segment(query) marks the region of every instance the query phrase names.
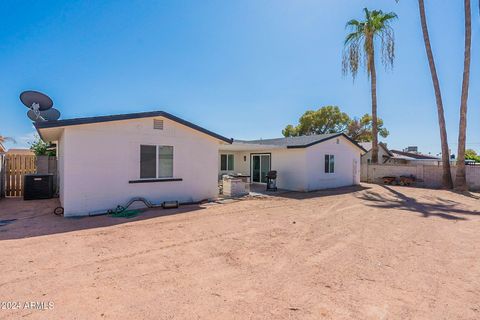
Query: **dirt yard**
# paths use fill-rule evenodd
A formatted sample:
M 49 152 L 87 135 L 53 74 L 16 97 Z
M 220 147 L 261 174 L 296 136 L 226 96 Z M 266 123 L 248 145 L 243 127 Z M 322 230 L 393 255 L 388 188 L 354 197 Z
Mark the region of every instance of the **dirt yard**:
M 0 318 L 23 319 L 347 319 L 480 319 L 480 200 L 444 191 L 370 185 L 360 187 L 304 194 L 288 193 L 273 198 L 246 200 L 224 204 L 184 207 L 177 210 L 150 210 L 133 219 L 105 217 L 66 219 L 54 216 L 50 212 L 58 203 L 50 200 L 27 202 L 9 199 L 0 201 L 0 220 L 18 219 L 0 222 L 0 298 L 3 302 Z M 20 310 L 5 310 L 6 302 L 19 302 Z

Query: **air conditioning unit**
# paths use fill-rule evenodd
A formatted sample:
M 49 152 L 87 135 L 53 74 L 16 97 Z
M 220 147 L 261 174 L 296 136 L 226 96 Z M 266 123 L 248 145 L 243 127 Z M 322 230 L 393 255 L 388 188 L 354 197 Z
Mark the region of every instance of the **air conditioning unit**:
M 53 198 L 54 193 L 53 182 L 53 174 L 27 174 L 24 178 L 24 200 L 47 199 Z

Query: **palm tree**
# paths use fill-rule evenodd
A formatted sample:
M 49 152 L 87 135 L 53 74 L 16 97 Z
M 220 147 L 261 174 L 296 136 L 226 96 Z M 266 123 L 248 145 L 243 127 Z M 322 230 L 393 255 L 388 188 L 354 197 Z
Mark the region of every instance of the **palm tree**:
M 15 143 L 15 140 L 13 138 L 0 135 L 0 152 L 2 152 L 6 151 L 6 149 L 4 145 L 7 141 L 10 141 Z
M 391 20 L 398 18 L 394 12 L 384 13 L 380 10 L 376 10 L 370 11 L 364 7 L 365 20 L 359 21 L 354 19 L 347 22 L 346 27 L 352 31 L 345 37 L 342 65 L 342 70 L 344 75 L 350 72 L 354 80 L 361 65 L 366 66 L 366 70 L 371 82 L 372 116 L 372 163 L 378 163 L 378 133 L 377 100 L 376 84 L 377 80 L 376 74 L 375 55 L 375 39 L 381 40 L 381 61 L 385 68 L 393 67 L 393 63 L 395 55 L 394 36 L 394 32 L 390 25 Z
M 424 4 L 424 0 L 418 0 L 421 21 L 421 25 L 425 47 L 430 69 L 435 94 L 440 132 L 442 155 L 442 168 L 443 166 L 442 184 L 445 189 L 452 189 L 453 185 L 450 167 L 450 163 L 448 142 L 442 97 L 433 54 L 431 46 L 427 24 Z
M 470 0 L 464 0 L 465 20 L 465 33 L 464 56 L 464 67 L 462 85 L 460 112 L 459 134 L 458 139 L 458 145 L 457 166 L 455 184 L 455 189 L 459 191 L 465 191 L 468 189 L 466 181 L 465 159 L 466 137 L 467 115 L 467 105 L 469 85 L 470 65 L 471 43 L 471 7 Z

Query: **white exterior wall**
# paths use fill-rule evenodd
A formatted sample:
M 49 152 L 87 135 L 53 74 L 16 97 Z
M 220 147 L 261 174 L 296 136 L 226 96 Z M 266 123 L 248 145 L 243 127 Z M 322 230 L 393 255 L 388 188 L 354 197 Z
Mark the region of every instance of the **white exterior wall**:
M 272 170 L 277 170 L 277 187 L 281 189 L 300 191 L 308 191 L 307 187 L 306 160 L 306 151 L 305 147 L 300 149 L 276 149 L 272 151 Z
M 249 158 L 249 153 L 245 152 L 231 151 L 219 151 L 218 162 L 218 167 L 219 177 L 220 179 L 221 175 L 227 174 L 231 174 L 240 173 L 248 175 L 249 173 L 249 166 L 250 162 L 248 158 Z M 224 154 L 233 154 L 234 156 L 234 169 L 232 170 L 221 170 L 221 155 Z M 244 156 L 246 156 L 246 161 L 244 161 Z
M 60 161 L 59 170 L 61 178 L 61 199 L 65 212 L 65 216 L 85 215 L 90 212 L 110 209 L 123 204 L 133 197 L 144 197 L 155 203 L 171 200 L 186 202 L 218 197 L 217 178 L 218 174 L 217 163 L 219 140 L 165 118 L 155 117 L 164 120 L 164 130 L 153 130 L 153 118 L 146 118 L 66 127 L 60 141 Z M 174 147 L 173 178 L 180 178 L 184 181 L 137 183 L 129 183 L 130 180 L 138 180 L 140 176 L 140 148 L 141 144 L 150 145 L 166 145 Z
M 344 137 L 338 137 L 306 148 L 307 188 L 308 191 L 330 188 L 335 188 L 345 186 L 356 185 L 360 183 L 360 164 L 361 150 Z M 335 156 L 335 164 L 334 173 L 325 173 L 325 154 L 330 154 Z M 354 162 L 356 162 L 356 169 L 354 169 Z
M 64 168 L 65 164 L 64 159 L 64 153 L 65 145 L 64 141 L 65 131 L 62 131 L 62 132 L 58 141 L 57 142 L 57 162 L 58 160 L 57 167 L 58 186 L 59 190 L 59 197 L 61 205 L 64 207 Z
M 354 185 L 360 184 L 361 150 L 346 138 L 340 137 L 322 142 L 306 148 L 280 148 L 250 151 L 219 151 L 218 162 L 218 169 L 219 175 L 231 173 L 239 173 L 251 175 L 250 168 L 251 155 L 261 153 L 271 154 L 271 170 L 277 170 L 277 188 L 295 191 L 308 191 Z M 220 154 L 234 154 L 234 170 L 228 172 L 220 170 Z M 331 154 L 335 155 L 335 173 L 325 173 L 324 167 L 325 163 L 325 154 Z
M 306 191 L 305 149 L 264 149 L 266 150 L 244 151 L 220 151 L 218 158 L 218 169 L 219 175 L 231 173 L 241 173 L 247 175 L 251 175 L 250 167 L 251 157 L 252 154 L 271 154 L 271 170 L 277 170 L 277 187 L 281 189 L 299 191 Z M 234 154 L 234 170 L 228 172 L 220 170 L 220 154 Z

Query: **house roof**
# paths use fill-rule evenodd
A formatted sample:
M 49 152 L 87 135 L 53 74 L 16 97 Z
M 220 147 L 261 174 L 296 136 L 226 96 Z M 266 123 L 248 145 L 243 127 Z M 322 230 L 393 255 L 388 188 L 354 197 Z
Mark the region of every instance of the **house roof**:
M 89 124 L 101 123 L 105 122 L 127 120 L 144 118 L 155 117 L 163 117 L 171 120 L 188 127 L 223 141 L 228 143 L 232 143 L 233 139 L 230 139 L 215 133 L 185 120 L 163 111 L 153 111 L 151 112 L 146 112 L 114 115 L 90 117 L 68 119 L 42 122 L 35 122 L 34 125 L 41 137 L 41 129 L 64 127 L 71 126 Z
M 409 152 L 407 152 L 396 150 L 391 150 L 395 157 L 399 156 L 399 158 L 409 158 L 417 160 L 441 160 L 437 157 L 427 155 Z
M 351 139 L 343 133 L 335 133 L 331 134 L 311 135 L 302 136 L 278 138 L 272 139 L 248 140 L 234 140 L 234 144 L 245 144 L 260 145 L 280 147 L 293 148 L 304 148 L 329 140 L 341 136 L 345 137 L 348 140 L 363 151 L 366 152 L 364 148 L 356 142 Z
M 383 148 L 386 153 L 390 156 L 393 157 L 393 155 L 389 149 L 388 148 L 386 144 L 382 142 L 380 142 L 378 143 L 379 147 Z M 361 145 L 365 150 L 366 148 L 367 152 L 371 150 L 372 146 L 372 142 L 360 142 L 359 145 Z

